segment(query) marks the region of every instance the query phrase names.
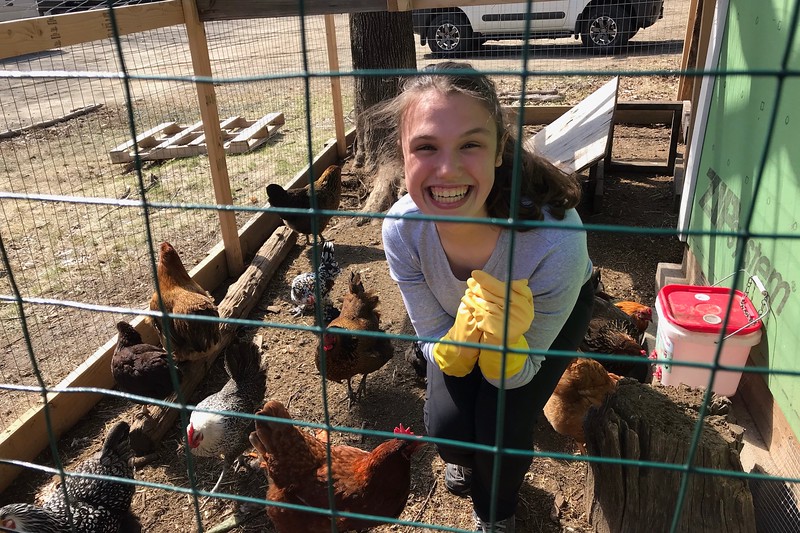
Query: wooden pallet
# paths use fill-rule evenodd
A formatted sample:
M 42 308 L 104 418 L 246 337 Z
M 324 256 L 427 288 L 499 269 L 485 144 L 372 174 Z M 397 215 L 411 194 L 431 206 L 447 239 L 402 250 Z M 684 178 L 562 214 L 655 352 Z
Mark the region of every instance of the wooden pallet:
M 165 122 L 138 135 L 135 141 L 131 140 L 119 145 L 109 152 L 112 163 L 128 163 L 134 161 L 134 145 L 137 145 L 141 160 L 160 160 L 195 156 L 207 153 L 202 120 L 189 126 L 183 126 L 173 122 Z M 236 116 L 220 121 L 223 144 L 226 154 L 238 154 L 250 151 L 265 143 L 285 122 L 283 113 L 277 112 L 268 114 L 255 121 Z

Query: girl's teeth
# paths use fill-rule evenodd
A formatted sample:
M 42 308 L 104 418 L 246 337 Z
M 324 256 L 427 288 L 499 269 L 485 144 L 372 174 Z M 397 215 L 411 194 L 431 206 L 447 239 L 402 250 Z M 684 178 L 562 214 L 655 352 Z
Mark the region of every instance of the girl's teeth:
M 462 200 L 466 195 L 468 191 L 468 186 L 464 186 L 460 187 L 449 187 L 447 188 L 431 187 L 431 194 L 434 200 L 441 203 L 453 203 Z

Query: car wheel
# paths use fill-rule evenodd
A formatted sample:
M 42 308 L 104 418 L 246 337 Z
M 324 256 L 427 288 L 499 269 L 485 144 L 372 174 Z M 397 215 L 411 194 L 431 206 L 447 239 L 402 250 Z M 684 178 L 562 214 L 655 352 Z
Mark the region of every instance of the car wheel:
M 433 19 L 427 41 L 431 50 L 435 55 L 444 56 L 457 55 L 462 54 L 475 48 L 477 43 L 473 36 L 472 29 L 466 17 L 460 13 L 448 13 L 439 16 Z
M 630 17 L 622 7 L 614 5 L 603 5 L 593 8 L 589 13 L 581 37 L 584 45 L 593 51 L 602 52 L 608 52 L 616 50 L 625 45 L 632 36 L 630 29 Z

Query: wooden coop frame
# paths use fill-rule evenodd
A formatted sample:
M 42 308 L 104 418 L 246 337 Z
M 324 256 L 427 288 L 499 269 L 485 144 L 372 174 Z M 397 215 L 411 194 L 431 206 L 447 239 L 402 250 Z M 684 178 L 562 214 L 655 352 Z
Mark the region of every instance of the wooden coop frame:
M 220 307 L 228 303 L 227 318 L 248 312 L 248 299 L 255 300 L 288 250 L 285 244 L 297 235 L 279 231 L 281 221 L 277 214 L 262 212 L 252 217 L 241 230 L 237 230 L 234 211 L 220 210 L 219 217 L 221 240 L 189 274 L 206 289 L 213 290 L 230 277 L 239 277 Z M 204 22 L 299 15 L 297 1 L 265 2 L 261 0 L 231 0 L 223 3 L 210 0 L 168 0 L 113 9 L 118 36 L 178 25 L 185 26 L 195 77 L 210 78 L 212 73 Z M 113 37 L 107 9 L 19 20 L 0 23 L 0 60 Z M 399 11 L 486 3 L 482 0 L 365 0 L 343 3 L 326 0 L 305 0 L 303 15 L 324 15 L 329 66 L 332 72 L 339 71 L 333 14 L 361 12 Z M 196 86 L 216 203 L 220 205 L 233 205 L 215 90 L 212 83 L 196 82 Z M 48 444 L 44 405 L 30 409 L 0 432 L 0 457 L 24 461 L 32 461 Z M 331 77 L 334 107 L 335 137 L 307 167 L 296 174 L 288 184 L 290 188 L 303 186 L 344 155 L 356 131 L 345 132 L 339 77 Z M 116 342 L 116 336 L 107 341 L 56 386 L 60 389 L 75 387 L 114 388 L 109 362 Z M 58 392 L 47 394 L 53 434 L 57 437 L 74 425 L 102 398 L 102 394 Z M 671 101 L 664 109 L 655 104 L 647 109 L 628 108 L 620 101 L 614 116 L 614 123 L 653 124 L 674 121 Z M 570 106 L 549 106 L 523 109 L 525 124 L 548 124 L 569 110 Z M 21 467 L 0 465 L 0 492 L 4 491 L 21 471 Z M 141 316 L 131 321 L 147 342 L 155 342 L 157 337 Z M 212 356 L 196 373 L 201 377 L 214 361 Z M 245 271 L 244 258 L 256 254 L 250 268 Z M 253 283 L 262 284 L 260 291 Z M 514 0 L 499 0 L 508 4 Z

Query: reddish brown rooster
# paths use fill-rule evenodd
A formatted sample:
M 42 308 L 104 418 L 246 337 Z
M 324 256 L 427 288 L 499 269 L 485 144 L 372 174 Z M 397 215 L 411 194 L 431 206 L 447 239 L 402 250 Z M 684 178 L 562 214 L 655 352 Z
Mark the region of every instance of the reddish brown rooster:
M 398 518 L 405 506 L 410 492 L 410 457 L 424 443 L 411 440 L 392 439 L 381 444 L 371 452 L 348 446 L 331 446 L 331 476 L 336 510 L 348 512 Z M 330 505 L 328 494 L 329 472 L 327 464 L 327 435 L 320 433 L 321 440 L 287 423 L 258 421 L 249 439 L 261 457 L 270 481 L 266 499 L 271 501 L 329 509 Z M 271 506 L 266 511 L 279 533 L 326 533 L 331 531 L 331 518 L 324 515 Z M 379 518 L 372 521 L 340 517 L 335 520 L 338 531 L 360 530 L 383 523 Z M 291 415 L 280 402 L 271 400 L 257 414 L 291 421 Z M 413 434 L 401 425 L 395 429 L 395 433 Z
M 165 311 L 171 314 L 196 315 L 210 317 L 219 317 L 218 311 L 213 299 L 208 292 L 190 277 L 177 252 L 167 241 L 160 245 L 159 261 L 157 270 L 158 280 Z M 215 322 L 180 319 L 174 318 L 169 323 L 170 344 L 176 361 L 192 360 L 202 358 L 209 349 L 219 342 L 220 338 L 219 324 Z M 151 323 L 162 336 L 162 343 L 166 348 L 165 329 L 161 319 L 149 317 Z M 149 306 L 152 311 L 160 311 L 158 292 L 154 292 Z
M 366 292 L 361 281 L 360 274 L 351 271 L 348 294 L 344 296 L 340 315 L 328 324 L 329 331 L 323 335 L 322 346 L 325 357 L 325 378 L 338 382 L 346 380 L 348 388 L 348 399 L 351 405 L 366 392 L 366 378 L 368 374 L 377 370 L 387 363 L 393 356 L 393 346 L 388 338 L 380 337 L 350 335 L 346 331 L 359 331 L 382 332 L 379 326 L 381 316 L 377 310 L 378 296 L 370 292 Z M 358 374 L 363 374 L 357 392 L 353 392 L 351 379 Z M 316 356 L 316 368 L 322 373 L 322 359 L 318 348 Z
M 581 453 L 586 454 L 583 422 L 590 407 L 600 405 L 608 394 L 614 391 L 620 378 L 614 374 L 607 372 L 599 362 L 589 358 L 576 358 L 570 364 L 561 377 L 553 393 L 544 408 L 544 414 L 554 429 L 560 434 L 571 437 L 578 443 Z

